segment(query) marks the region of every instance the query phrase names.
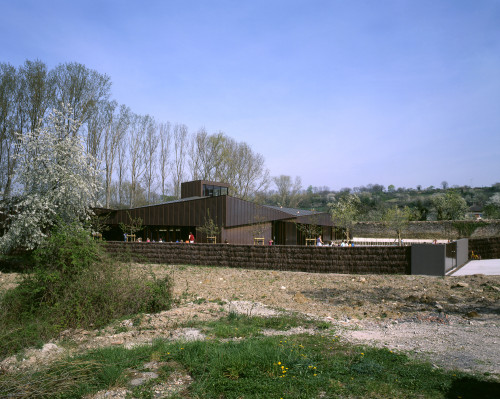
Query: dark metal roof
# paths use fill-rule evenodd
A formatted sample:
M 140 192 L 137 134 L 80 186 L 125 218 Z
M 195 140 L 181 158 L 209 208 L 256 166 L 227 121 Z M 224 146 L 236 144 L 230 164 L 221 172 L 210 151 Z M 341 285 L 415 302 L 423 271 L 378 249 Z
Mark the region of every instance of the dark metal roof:
M 294 208 L 289 208 L 277 206 L 263 205 L 266 207 L 281 211 L 295 217 L 302 216 L 307 216 L 315 214 L 318 214 L 318 212 L 314 211 L 300 209 Z
M 138 207 L 130 208 L 133 209 L 137 209 L 151 207 L 165 205 L 171 204 L 184 202 L 188 201 L 197 200 L 203 198 L 208 198 L 206 197 L 193 196 L 193 197 L 184 198 L 176 200 L 169 201 L 160 203 L 146 205 Z

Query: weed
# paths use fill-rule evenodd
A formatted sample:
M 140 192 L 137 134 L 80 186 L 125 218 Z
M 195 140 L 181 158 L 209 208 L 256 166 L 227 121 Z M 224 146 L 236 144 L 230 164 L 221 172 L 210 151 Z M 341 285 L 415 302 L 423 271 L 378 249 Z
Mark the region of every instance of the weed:
M 158 279 L 146 271 L 139 273 L 132 273 L 129 265 L 115 263 L 108 257 L 97 242 L 92 240 L 87 232 L 72 226 L 64 226 L 55 230 L 47 241 L 34 252 L 35 267 L 32 273 L 25 275 L 17 287 L 6 292 L 0 299 L 0 358 L 9 354 L 15 353 L 25 347 L 39 345 L 68 328 L 99 328 L 108 324 L 114 319 L 143 312 L 152 313 L 171 308 L 171 282 L 169 278 Z

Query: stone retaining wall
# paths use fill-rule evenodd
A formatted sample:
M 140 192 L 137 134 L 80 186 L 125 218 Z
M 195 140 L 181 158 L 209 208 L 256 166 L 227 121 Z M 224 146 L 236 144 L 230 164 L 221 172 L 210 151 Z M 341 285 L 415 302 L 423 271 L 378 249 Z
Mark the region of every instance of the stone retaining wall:
M 457 229 L 457 224 L 470 225 L 472 233 L 469 238 L 482 238 L 500 236 L 500 220 L 487 220 L 475 221 L 471 220 L 469 221 L 418 221 L 410 222 L 407 229 L 403 233 L 403 238 L 426 239 L 456 239 L 465 237 Z M 395 233 L 389 229 L 383 222 L 357 222 L 352 230 L 355 237 L 362 237 L 383 238 L 394 237 Z
M 300 271 L 307 272 L 334 273 L 369 274 L 410 274 L 411 247 L 341 247 L 287 246 L 262 246 L 219 244 L 195 244 L 119 242 L 106 242 L 109 251 L 116 254 L 130 254 L 135 261 L 147 261 L 155 263 L 199 265 L 274 270 Z
M 500 237 L 495 237 L 493 238 L 469 239 L 469 259 L 472 251 L 483 259 L 500 259 Z

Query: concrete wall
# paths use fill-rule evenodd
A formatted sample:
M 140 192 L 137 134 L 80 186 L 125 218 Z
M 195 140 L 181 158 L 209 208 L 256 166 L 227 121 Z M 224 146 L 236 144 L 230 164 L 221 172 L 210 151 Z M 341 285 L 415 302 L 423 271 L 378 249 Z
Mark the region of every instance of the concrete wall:
M 469 244 L 470 240 L 468 239 L 461 239 L 457 241 L 457 267 L 459 267 L 463 265 L 468 262 L 469 258 Z
M 426 275 L 443 276 L 453 269 L 461 266 L 467 262 L 469 258 L 468 253 L 468 239 L 463 239 L 447 244 L 413 244 L 411 247 L 411 274 L 416 275 Z
M 442 244 L 415 244 L 411 246 L 411 275 L 423 275 L 444 276 L 445 272 L 446 246 Z
M 218 244 L 135 243 L 115 242 L 106 243 L 109 251 L 116 254 L 130 255 L 136 261 L 149 261 L 154 263 L 199 265 L 244 268 L 330 273 L 375 274 L 410 274 L 410 247 L 342 247 L 288 246 L 265 246 Z

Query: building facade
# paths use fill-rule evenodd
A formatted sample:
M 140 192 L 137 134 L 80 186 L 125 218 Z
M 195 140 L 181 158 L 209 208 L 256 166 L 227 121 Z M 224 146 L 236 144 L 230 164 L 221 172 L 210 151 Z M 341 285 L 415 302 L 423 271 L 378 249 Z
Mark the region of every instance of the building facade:
M 195 237 L 195 242 L 209 242 L 243 244 L 267 244 L 271 242 L 277 245 L 305 245 L 309 229 L 303 227 L 315 225 L 322 236 L 324 243 L 342 236 L 335 228 L 328 214 L 298 209 L 261 205 L 234 197 L 229 195 L 229 185 L 224 183 L 199 180 L 182 183 L 181 188 L 181 199 L 160 204 L 122 210 L 100 209 L 96 212 L 101 216 L 108 227 L 107 231 L 103 231 L 103 236 L 108 240 L 124 240 L 124 227 L 140 220 L 142 229 L 135 233 L 135 239 L 170 242 L 186 242 L 191 232 Z M 211 236 L 205 232 L 204 227 L 211 223 L 217 228 L 217 233 Z

